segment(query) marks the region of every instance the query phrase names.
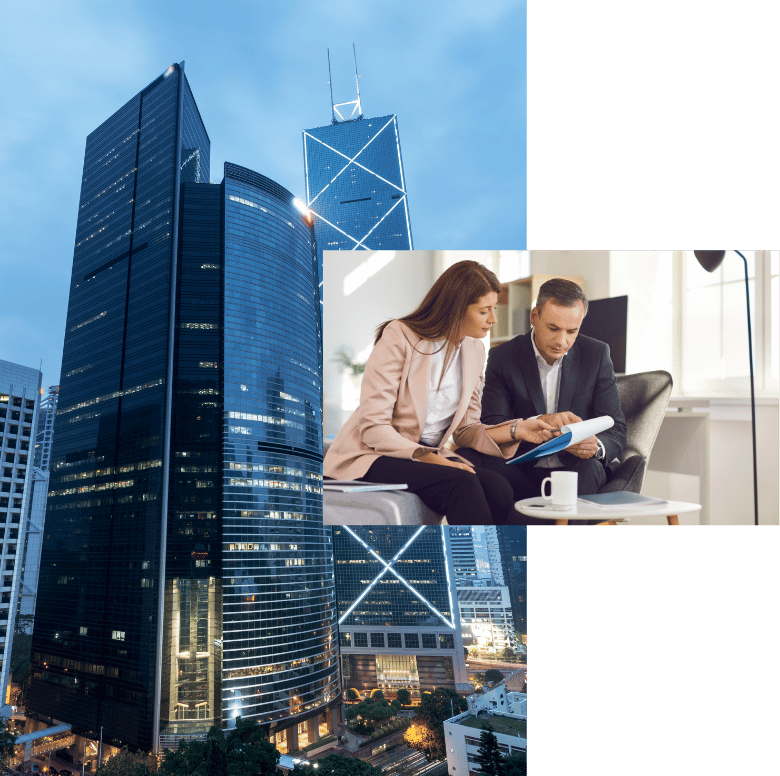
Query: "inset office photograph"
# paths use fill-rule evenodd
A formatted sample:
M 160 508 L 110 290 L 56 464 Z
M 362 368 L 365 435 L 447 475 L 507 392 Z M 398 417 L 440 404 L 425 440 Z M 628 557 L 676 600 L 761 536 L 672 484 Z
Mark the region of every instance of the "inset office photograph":
M 780 251 L 431 251 L 323 252 L 324 520 L 332 524 L 758 525 L 778 523 L 778 414 L 780 303 Z

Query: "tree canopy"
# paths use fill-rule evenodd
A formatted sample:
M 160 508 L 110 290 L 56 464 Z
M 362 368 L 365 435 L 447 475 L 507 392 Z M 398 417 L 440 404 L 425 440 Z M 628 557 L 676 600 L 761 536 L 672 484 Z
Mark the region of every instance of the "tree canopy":
M 239 717 L 236 721 L 236 727 L 225 736 L 220 728 L 213 726 L 209 731 L 205 741 L 180 742 L 177 750 L 168 750 L 159 772 L 168 776 L 276 776 L 280 753 L 270 744 L 259 725 L 249 720 L 244 720 Z
M 499 682 L 503 680 L 504 676 L 502 672 L 498 669 L 494 668 L 490 668 L 484 674 L 486 681 L 493 683 Z
M 403 688 L 397 691 L 397 700 L 403 705 L 410 705 L 412 700 L 410 690 Z
M 134 753 L 123 751 L 106 760 L 96 771 L 96 776 L 148 776 L 157 772 L 157 761 L 152 755 L 145 753 Z
M 422 694 L 420 707 L 404 735 L 404 739 L 409 746 L 424 754 L 429 762 L 446 759 L 446 747 L 444 737 L 443 721 L 468 709 L 467 701 L 448 688 L 437 688 L 432 692 L 426 692 Z
M 0 728 L 0 759 L 4 763 L 6 763 L 7 759 L 13 754 L 16 736 L 14 733 L 9 730 L 7 724 L 3 724 Z M 2 723 L 4 718 L 0 716 L 0 723 Z

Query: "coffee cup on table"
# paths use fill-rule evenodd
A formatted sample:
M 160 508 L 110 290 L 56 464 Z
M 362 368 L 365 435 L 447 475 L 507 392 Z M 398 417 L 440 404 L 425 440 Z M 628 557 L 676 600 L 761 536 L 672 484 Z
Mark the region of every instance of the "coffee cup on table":
M 569 471 L 554 471 L 542 481 L 541 490 L 541 494 L 543 499 L 551 503 L 554 507 L 571 508 L 575 506 L 577 502 L 577 473 Z M 550 495 L 546 495 L 546 486 L 549 481 L 550 485 Z

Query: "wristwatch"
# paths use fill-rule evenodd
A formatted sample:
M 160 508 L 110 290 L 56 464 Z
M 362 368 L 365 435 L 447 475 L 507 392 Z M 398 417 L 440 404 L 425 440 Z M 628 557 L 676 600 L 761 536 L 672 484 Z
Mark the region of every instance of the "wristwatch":
M 517 418 L 510 428 L 510 435 L 513 441 L 516 441 L 517 438 L 515 434 L 516 429 L 518 422 Z

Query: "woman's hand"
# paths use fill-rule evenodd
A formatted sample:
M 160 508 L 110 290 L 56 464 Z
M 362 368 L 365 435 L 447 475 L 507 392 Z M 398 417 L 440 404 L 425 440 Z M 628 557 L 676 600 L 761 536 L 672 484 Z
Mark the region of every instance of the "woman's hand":
M 560 434 L 558 430 L 540 417 L 523 420 L 518 420 L 514 435 L 519 439 L 536 444 L 540 444 Z
M 474 471 L 474 467 L 464 461 L 456 461 L 445 457 L 436 453 L 426 453 L 426 454 L 417 458 L 421 462 L 458 468 L 473 473 Z

